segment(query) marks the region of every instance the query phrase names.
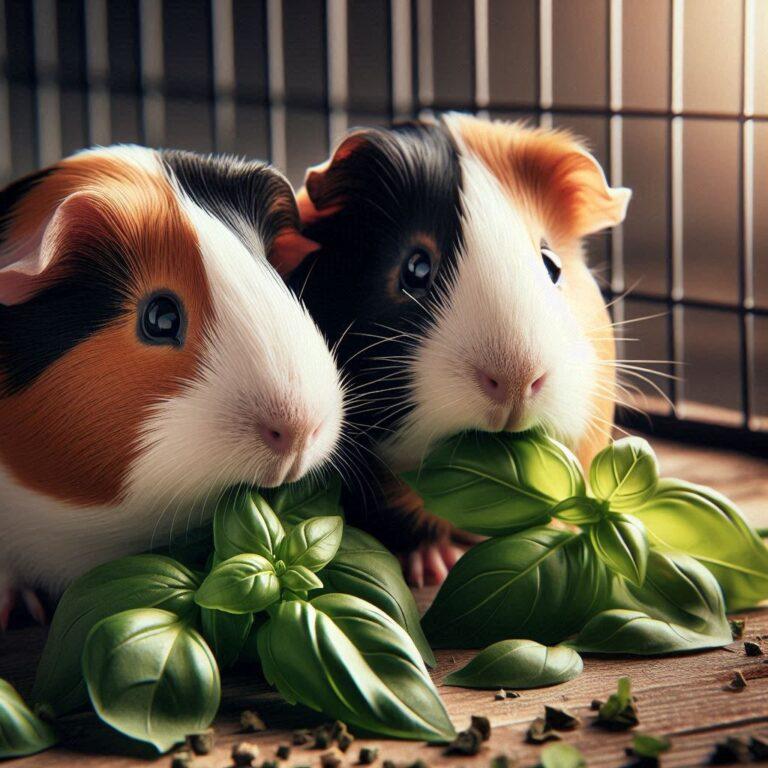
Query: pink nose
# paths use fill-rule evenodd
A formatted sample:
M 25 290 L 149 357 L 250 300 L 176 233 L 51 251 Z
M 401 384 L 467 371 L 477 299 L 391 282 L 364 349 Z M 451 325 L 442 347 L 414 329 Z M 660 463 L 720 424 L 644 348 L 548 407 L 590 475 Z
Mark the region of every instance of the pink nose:
M 481 388 L 485 394 L 492 402 L 503 405 L 507 404 L 512 400 L 515 393 L 521 391 L 512 386 L 508 379 L 497 374 L 493 374 L 483 369 L 477 368 L 477 377 Z M 544 383 L 546 377 L 546 373 L 542 373 L 533 379 L 525 391 L 525 396 L 529 397 L 537 394 L 541 389 Z
M 477 369 L 477 375 L 478 381 L 482 390 L 489 399 L 495 403 L 502 404 L 508 402 L 510 393 L 510 388 L 505 380 L 495 374 L 492 374 L 482 369 Z
M 544 384 L 546 377 L 546 373 L 542 373 L 536 378 L 533 381 L 530 385 L 529 392 L 530 395 L 535 395 L 540 391 Z
M 315 442 L 321 430 L 322 424 L 319 424 L 310 430 L 302 429 L 275 420 L 271 422 L 259 425 L 258 432 L 261 438 L 270 450 L 276 453 L 286 454 L 295 450 L 301 445 L 307 447 Z

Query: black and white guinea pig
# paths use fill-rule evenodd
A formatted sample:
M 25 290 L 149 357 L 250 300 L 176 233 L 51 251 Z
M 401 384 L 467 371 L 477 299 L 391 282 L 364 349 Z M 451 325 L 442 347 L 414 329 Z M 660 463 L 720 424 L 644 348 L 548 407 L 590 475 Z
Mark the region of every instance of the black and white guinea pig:
M 458 534 L 423 512 L 420 499 L 393 478 L 395 471 L 416 467 L 437 440 L 466 429 L 520 431 L 539 425 L 571 446 L 585 463 L 608 439 L 614 411 L 613 335 L 607 310 L 582 251 L 582 237 L 623 221 L 630 190 L 610 188 L 598 163 L 570 134 L 450 114 L 435 123 L 411 123 L 387 129 L 360 129 L 345 137 L 326 164 L 309 170 L 298 197 L 304 235 L 319 245 L 314 253 L 284 251 L 278 264 L 333 345 L 338 343 L 338 358 L 360 403 L 348 410 L 360 440 L 369 439 L 391 474 L 383 482 L 385 499 L 366 511 L 361 524 L 405 556 L 412 583 L 439 582 L 461 552 L 449 542 Z
M 262 163 L 129 146 L 84 151 L 8 186 L 0 195 L 0 619 L 7 621 L 14 585 L 40 586 L 54 592 L 96 563 L 165 543 L 173 531 L 200 522 L 221 487 L 242 481 L 269 487 L 296 479 L 325 462 L 335 449 L 343 418 L 342 386 L 334 360 L 314 322 L 268 263 L 286 246 L 293 254 L 303 248 L 294 195 L 285 177 Z

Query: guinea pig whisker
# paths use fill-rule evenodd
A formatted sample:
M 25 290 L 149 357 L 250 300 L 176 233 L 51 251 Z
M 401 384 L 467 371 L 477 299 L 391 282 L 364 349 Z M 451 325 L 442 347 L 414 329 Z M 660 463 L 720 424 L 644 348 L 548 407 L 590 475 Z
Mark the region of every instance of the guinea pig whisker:
M 335 361 L 337 358 L 337 352 L 339 347 L 346 336 L 354 324 L 355 320 L 353 319 L 346 328 L 331 348 L 331 354 Z
M 605 330 L 615 328 L 622 326 L 668 316 L 670 311 L 665 311 L 636 318 L 632 318 L 613 322 L 599 326 L 594 327 L 588 331 L 587 335 L 595 331 Z
M 606 309 L 610 308 L 620 301 L 624 299 L 633 291 L 637 288 L 641 281 L 642 280 L 638 279 L 622 292 L 614 297 L 611 301 L 605 304 Z
M 298 301 L 302 303 L 303 295 L 305 290 L 312 273 L 317 263 L 317 259 L 315 259 L 311 265 L 305 277 L 298 295 Z
M 646 373 L 670 380 L 680 381 L 681 377 L 646 367 L 623 363 L 620 361 L 602 361 L 602 364 L 611 366 L 617 369 L 628 373 L 637 372 Z M 669 364 L 669 361 L 665 361 L 665 364 Z
M 345 365 L 347 365 L 358 356 L 366 352 L 375 347 L 384 343 L 393 341 L 395 338 L 389 338 L 387 339 L 381 339 L 372 343 L 369 345 L 358 350 L 354 353 L 345 361 Z

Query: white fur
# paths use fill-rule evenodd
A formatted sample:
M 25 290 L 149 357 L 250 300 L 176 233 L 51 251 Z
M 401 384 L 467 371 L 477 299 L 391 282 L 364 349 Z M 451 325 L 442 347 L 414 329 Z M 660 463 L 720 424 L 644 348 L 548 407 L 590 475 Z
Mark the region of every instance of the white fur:
M 464 153 L 461 158 L 463 182 L 462 196 L 464 245 L 443 304 L 418 351 L 409 363 L 414 408 L 400 429 L 381 446 L 388 463 L 396 469 L 418 465 L 435 441 L 467 429 L 520 431 L 538 425 L 572 443 L 584 432 L 588 421 L 590 391 L 595 378 L 595 353 L 558 287 L 552 283 L 540 256 L 539 234 L 528 218 L 516 210 L 493 175 L 476 159 Z M 546 372 L 545 384 L 537 394 L 525 398 L 521 392 L 512 406 L 496 406 L 484 395 L 477 378 L 477 368 L 494 371 L 511 381 L 520 381 L 522 390 L 537 374 Z
M 180 394 L 157 405 L 145 421 L 140 454 L 129 474 L 124 501 L 119 506 L 79 508 L 24 489 L 0 466 L 0 588 L 8 580 L 58 591 L 74 578 L 100 562 L 167 543 L 169 538 L 201 523 L 212 514 L 215 499 L 223 488 L 238 481 L 270 486 L 295 480 L 324 463 L 333 453 L 343 422 L 342 388 L 334 361 L 317 327 L 266 261 L 263 242 L 249 236 L 250 251 L 240 236 L 180 193 L 183 208 L 197 231 L 213 302 L 214 317 L 205 344 L 201 372 Z M 316 440 L 283 459 L 269 452 L 257 434 L 256 424 L 279 417 L 308 432 L 321 424 Z M 133 147 L 107 150 L 148 170 L 162 171 L 156 153 Z

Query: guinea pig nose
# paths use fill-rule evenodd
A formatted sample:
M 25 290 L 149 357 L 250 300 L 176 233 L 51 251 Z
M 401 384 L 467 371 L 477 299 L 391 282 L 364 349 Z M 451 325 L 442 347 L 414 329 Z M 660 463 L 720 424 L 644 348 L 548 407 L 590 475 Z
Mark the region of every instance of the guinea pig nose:
M 546 373 L 542 373 L 534 379 L 530 385 L 529 390 L 529 395 L 534 395 L 538 393 L 542 388 L 546 378 Z
M 286 453 L 290 452 L 294 445 L 295 439 L 295 433 L 291 428 L 284 424 L 273 422 L 259 425 L 258 432 L 260 436 L 269 449 L 277 453 Z
M 496 403 L 501 404 L 508 402 L 510 392 L 508 384 L 500 377 L 485 370 L 477 368 L 477 378 L 481 388 L 485 395 L 491 400 Z

